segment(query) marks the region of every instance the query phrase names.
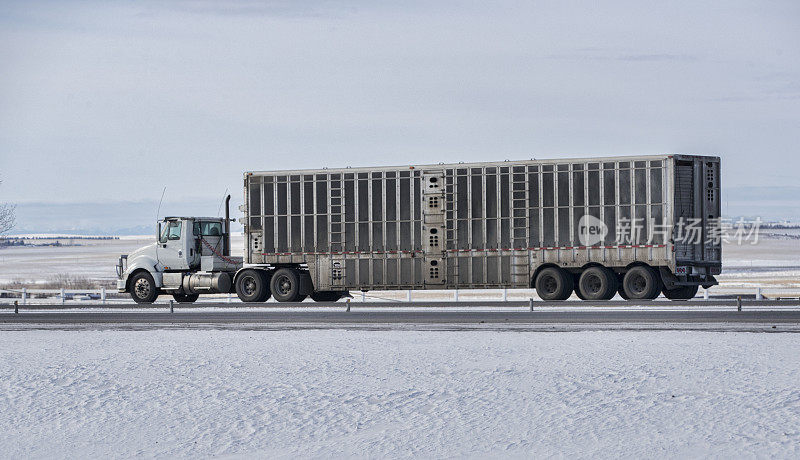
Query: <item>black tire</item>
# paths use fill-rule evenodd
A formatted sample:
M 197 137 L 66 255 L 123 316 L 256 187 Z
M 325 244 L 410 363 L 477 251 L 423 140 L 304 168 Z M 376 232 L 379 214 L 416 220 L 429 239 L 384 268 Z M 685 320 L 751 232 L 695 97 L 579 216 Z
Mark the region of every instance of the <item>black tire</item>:
M 537 293 L 541 299 L 546 301 L 559 300 L 567 300 L 573 292 L 574 284 L 572 275 L 568 273 L 564 270 L 556 267 L 549 267 L 542 270 L 535 279 L 535 288 Z
M 267 282 L 266 273 L 262 270 L 248 269 L 239 274 L 236 280 L 235 286 L 237 295 L 242 302 L 265 302 L 270 296 L 270 292 L 269 283 Z
M 317 291 L 310 295 L 311 299 L 317 302 L 335 302 L 341 299 L 344 294 L 340 291 Z
M 593 266 L 584 270 L 581 274 L 576 291 L 581 299 L 594 301 L 599 300 L 609 300 L 617 293 L 617 278 L 615 273 L 606 267 L 598 266 Z
M 628 300 L 629 298 L 625 292 L 624 289 L 624 274 L 617 274 L 617 282 L 618 286 L 617 293 L 623 300 Z
M 273 296 L 277 301 L 284 302 L 300 302 L 307 296 L 300 294 L 300 275 L 297 270 L 288 268 L 281 268 L 272 275 L 270 286 Z
M 662 293 L 663 293 L 665 297 L 671 300 L 687 300 L 691 299 L 696 296 L 699 289 L 699 285 L 695 285 L 691 286 L 683 286 L 677 287 L 673 289 L 662 289 Z
M 173 294 L 173 297 L 176 302 L 183 303 L 194 303 L 199 298 L 199 294 Z
M 152 275 L 145 271 L 137 272 L 130 281 L 130 294 L 134 301 L 139 304 L 151 304 L 156 300 L 159 294 L 159 290 L 156 286 Z
M 628 296 L 628 300 L 652 300 L 658 297 L 661 291 L 662 285 L 659 273 L 651 267 L 646 265 L 637 265 L 628 270 L 623 279 L 623 286 L 625 294 Z
M 587 300 L 582 294 L 579 289 L 577 289 L 578 284 L 580 276 L 580 274 L 573 274 L 573 286 L 575 287 L 574 292 L 577 297 L 581 300 Z

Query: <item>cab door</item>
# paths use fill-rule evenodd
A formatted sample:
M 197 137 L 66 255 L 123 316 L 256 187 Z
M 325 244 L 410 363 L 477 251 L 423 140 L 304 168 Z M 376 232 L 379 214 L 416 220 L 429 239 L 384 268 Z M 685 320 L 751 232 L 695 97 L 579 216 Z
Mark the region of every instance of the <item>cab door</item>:
M 159 261 L 165 270 L 184 270 L 189 268 L 186 255 L 187 228 L 181 220 L 170 220 L 165 223 L 159 243 L 158 254 Z

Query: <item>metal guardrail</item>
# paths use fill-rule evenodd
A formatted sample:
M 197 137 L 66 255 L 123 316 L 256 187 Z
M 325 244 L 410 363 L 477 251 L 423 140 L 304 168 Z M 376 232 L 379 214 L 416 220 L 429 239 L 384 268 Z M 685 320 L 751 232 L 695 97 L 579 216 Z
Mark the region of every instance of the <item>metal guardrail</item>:
M 67 299 L 74 300 L 76 296 L 86 296 L 90 298 L 81 300 L 98 300 L 104 305 L 108 300 L 106 288 L 94 289 L 34 289 L 22 288 L 18 290 L 4 289 L 0 289 L 0 293 L 5 293 L 18 294 L 13 298 L 19 298 L 22 305 L 26 305 L 36 294 L 52 294 L 64 304 Z
M 433 291 L 441 294 L 434 297 L 430 291 L 387 291 L 382 296 L 357 290 L 353 294 L 353 303 L 394 302 L 403 305 L 410 305 L 418 301 L 429 303 L 463 304 L 467 306 L 476 302 L 501 303 L 515 302 L 528 303 L 529 299 L 535 298 L 538 303 L 542 301 L 530 290 L 516 290 L 525 291 L 525 295 L 512 295 L 516 300 L 509 299 L 509 289 L 503 289 L 499 299 L 475 293 L 480 291 L 469 291 L 469 299 L 457 290 Z M 123 298 L 109 297 L 107 288 L 93 289 L 33 289 L 23 288 L 18 290 L 8 289 L 0 289 L 0 293 L 12 294 L 12 297 L 0 298 L 0 303 L 14 304 L 14 300 L 21 305 L 29 305 L 37 303 L 53 304 L 52 299 L 34 299 L 38 295 L 52 295 L 59 304 L 64 305 L 69 301 L 82 305 L 101 304 L 135 304 L 127 295 Z M 760 300 L 800 299 L 800 288 L 782 288 L 755 286 L 723 286 L 712 289 L 701 289 L 695 300 L 729 299 L 734 300 L 738 297 Z M 212 294 L 201 296 L 200 304 L 209 302 L 226 303 L 241 303 L 235 294 Z M 396 297 L 397 292 L 403 292 L 405 299 Z M 163 299 L 160 303 L 166 304 L 171 300 Z M 723 292 L 711 295 L 712 290 Z M 443 297 L 442 293 L 448 293 L 450 298 Z M 112 294 L 117 294 L 116 290 L 110 290 Z

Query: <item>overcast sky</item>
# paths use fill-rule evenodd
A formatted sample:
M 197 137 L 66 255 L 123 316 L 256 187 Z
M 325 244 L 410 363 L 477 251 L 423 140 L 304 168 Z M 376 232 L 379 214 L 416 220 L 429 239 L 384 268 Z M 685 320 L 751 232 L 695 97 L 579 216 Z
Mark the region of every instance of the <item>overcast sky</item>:
M 0 202 L 157 200 L 166 184 L 171 200 L 208 197 L 216 202 L 227 187 L 240 196 L 242 170 L 279 169 L 680 152 L 722 155 L 725 185 L 797 185 L 800 166 L 800 10 L 799 1 L 693 2 L 406 2 L 391 7 L 379 2 L 216 2 L 196 1 L 0 2 L 0 179 Z

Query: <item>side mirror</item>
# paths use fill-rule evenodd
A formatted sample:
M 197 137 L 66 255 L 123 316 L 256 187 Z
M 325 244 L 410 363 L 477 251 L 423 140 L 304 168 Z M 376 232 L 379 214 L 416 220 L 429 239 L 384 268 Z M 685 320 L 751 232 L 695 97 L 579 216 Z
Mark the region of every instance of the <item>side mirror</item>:
M 161 234 L 161 222 L 160 220 L 157 224 L 156 241 L 159 242 L 160 242 Z

